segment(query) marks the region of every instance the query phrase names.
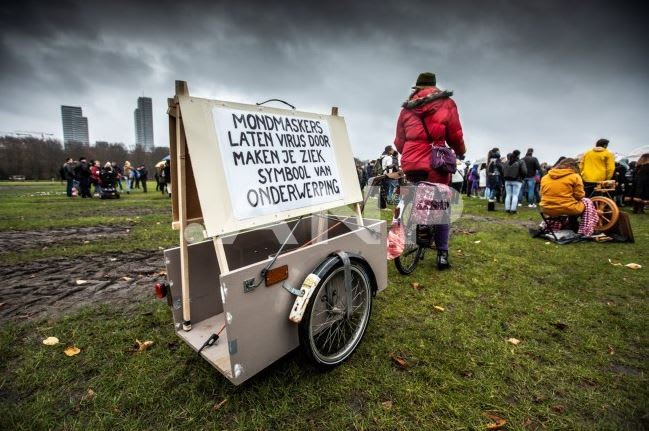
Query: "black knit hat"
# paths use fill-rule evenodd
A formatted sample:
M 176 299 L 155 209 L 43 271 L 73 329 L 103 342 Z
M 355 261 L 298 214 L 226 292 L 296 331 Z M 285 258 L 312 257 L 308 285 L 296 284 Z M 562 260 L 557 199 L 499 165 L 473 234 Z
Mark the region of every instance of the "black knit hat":
M 412 88 L 418 88 L 434 86 L 436 85 L 436 77 L 434 73 L 428 72 L 423 72 L 425 73 L 420 73 L 418 77 L 415 86 Z

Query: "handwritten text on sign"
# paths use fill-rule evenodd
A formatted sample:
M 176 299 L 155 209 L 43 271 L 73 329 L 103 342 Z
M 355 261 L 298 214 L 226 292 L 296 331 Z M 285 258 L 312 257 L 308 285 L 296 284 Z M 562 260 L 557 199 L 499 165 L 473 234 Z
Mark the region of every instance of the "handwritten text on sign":
M 323 204 L 343 198 L 334 149 L 327 122 L 323 120 L 231 109 L 222 107 L 213 107 L 213 116 L 235 218 L 240 220 L 262 215 Z

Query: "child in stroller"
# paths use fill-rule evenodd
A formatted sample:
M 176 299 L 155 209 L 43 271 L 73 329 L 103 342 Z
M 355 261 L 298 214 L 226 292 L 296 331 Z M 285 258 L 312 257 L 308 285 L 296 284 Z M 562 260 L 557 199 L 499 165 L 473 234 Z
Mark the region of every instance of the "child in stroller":
M 117 179 L 117 175 L 110 163 L 106 163 L 100 174 L 101 188 L 101 199 L 118 199 L 120 196 L 115 187 Z

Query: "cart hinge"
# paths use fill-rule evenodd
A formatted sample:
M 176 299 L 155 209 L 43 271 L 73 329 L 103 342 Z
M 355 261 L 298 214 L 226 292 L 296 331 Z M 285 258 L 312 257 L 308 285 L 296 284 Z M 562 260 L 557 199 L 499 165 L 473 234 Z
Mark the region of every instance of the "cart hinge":
M 251 279 L 244 280 L 243 285 L 244 283 L 244 293 L 247 293 L 252 291 L 256 289 L 257 285 L 255 283 L 255 279 L 253 278 Z

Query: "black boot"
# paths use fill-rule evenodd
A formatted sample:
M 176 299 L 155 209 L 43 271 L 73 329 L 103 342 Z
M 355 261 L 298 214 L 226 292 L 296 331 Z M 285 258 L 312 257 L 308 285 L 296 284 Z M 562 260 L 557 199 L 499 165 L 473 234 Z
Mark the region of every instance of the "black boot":
M 438 250 L 437 259 L 437 269 L 440 270 L 444 270 L 450 268 L 449 256 L 448 251 L 442 250 Z

